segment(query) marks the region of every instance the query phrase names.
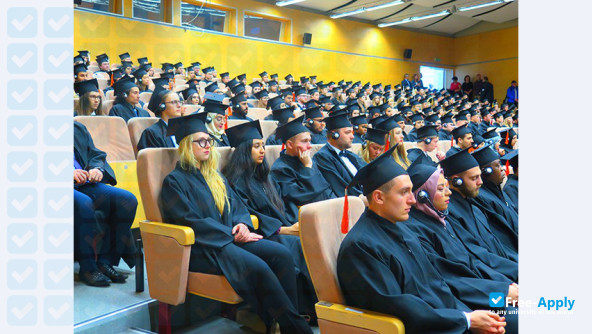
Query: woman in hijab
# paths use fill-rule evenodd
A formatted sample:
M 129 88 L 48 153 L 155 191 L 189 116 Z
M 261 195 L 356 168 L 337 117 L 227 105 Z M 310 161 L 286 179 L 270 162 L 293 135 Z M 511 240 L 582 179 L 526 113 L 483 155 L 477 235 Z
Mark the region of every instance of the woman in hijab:
M 230 145 L 227 137 L 225 133 L 225 128 L 227 120 L 226 117 L 226 111 L 230 105 L 223 104 L 215 101 L 210 100 L 203 103 L 204 111 L 208 113 L 206 121 L 206 127 L 208 132 L 212 138 L 215 142 L 217 147 L 226 147 Z

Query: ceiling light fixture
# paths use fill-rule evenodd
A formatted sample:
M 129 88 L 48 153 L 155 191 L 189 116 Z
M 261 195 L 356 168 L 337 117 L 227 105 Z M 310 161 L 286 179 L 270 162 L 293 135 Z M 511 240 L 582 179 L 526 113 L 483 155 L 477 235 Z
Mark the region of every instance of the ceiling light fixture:
M 279 6 L 285 6 L 301 2 L 306 1 L 304 0 L 286 0 L 282 1 L 276 2 L 276 5 Z
M 330 16 L 333 19 L 335 19 L 347 16 L 355 15 L 364 12 L 382 9 L 393 6 L 402 4 L 405 2 L 401 0 L 396 0 L 398 1 L 393 1 L 378 5 L 370 7 L 364 7 L 351 11 L 345 12 L 338 14 L 334 14 Z
M 481 8 L 487 7 L 500 4 L 509 2 L 513 2 L 515 0 L 496 0 L 498 1 L 489 2 L 475 5 L 471 6 L 467 6 L 458 8 L 458 11 L 462 12 L 463 11 L 468 11 Z
M 452 13 L 448 10 L 444 10 L 444 11 L 438 13 L 422 16 L 410 17 L 399 21 L 383 23 L 378 24 L 378 27 L 382 28 L 394 25 L 404 24 L 405 23 L 423 20 L 442 16 L 447 15 Z

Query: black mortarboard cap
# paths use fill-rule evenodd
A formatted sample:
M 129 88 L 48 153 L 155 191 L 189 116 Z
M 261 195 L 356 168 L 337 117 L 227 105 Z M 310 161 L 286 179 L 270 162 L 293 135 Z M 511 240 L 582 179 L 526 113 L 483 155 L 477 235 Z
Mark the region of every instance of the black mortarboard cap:
M 272 116 L 273 120 L 275 120 L 279 122 L 279 124 L 283 124 L 287 122 L 289 118 L 293 118 L 294 116 L 294 108 L 293 106 L 281 109 L 274 109 L 272 112 Z
M 304 110 L 303 111 L 306 115 L 306 119 L 312 119 L 322 117 L 324 116 L 320 110 L 321 107 L 319 107 L 315 106 Z
M 231 100 L 233 105 L 238 105 L 242 102 L 247 101 L 247 99 L 244 94 L 238 94 L 231 98 Z
M 262 72 L 258 75 L 261 77 L 268 76 L 268 74 L 265 70 L 264 72 Z
M 170 119 L 168 123 L 167 131 L 166 135 L 169 136 L 174 135 L 177 142 L 179 142 L 185 137 L 194 133 L 201 132 L 207 133 L 206 122 L 207 112 L 201 112 L 199 113 L 194 113 L 189 115 Z
M 127 58 L 131 58 L 129 53 L 127 52 L 124 53 L 119 55 L 120 60 L 122 60 L 122 61 Z
M 441 119 L 440 118 L 437 114 L 433 114 L 429 116 L 427 116 L 425 120 L 428 122 L 434 123 L 434 124 Z
M 306 89 L 303 87 L 299 87 L 299 88 L 295 90 L 295 95 L 298 96 L 303 94 L 307 94 Z
M 378 106 L 372 106 L 368 108 L 367 111 L 370 115 L 373 115 L 377 113 L 382 114 L 381 108 Z
M 109 62 L 109 57 L 104 53 L 102 54 L 97 56 L 96 59 L 96 60 L 99 65 L 104 62 Z
M 246 74 L 241 74 L 237 76 L 237 79 L 240 81 L 244 80 L 245 78 L 246 80 Z
M 414 122 L 423 121 L 424 119 L 422 115 L 420 114 L 413 114 L 410 118 L 411 121 Z
M 86 93 L 91 92 L 99 92 L 98 82 L 97 79 L 90 79 L 92 80 L 87 80 L 74 83 L 74 89 L 77 94 L 81 97 Z
M 226 86 L 232 89 L 232 87 L 236 86 L 237 85 L 241 84 L 242 83 L 235 78 L 231 80 L 227 83 L 226 82 Z
M 365 115 L 360 115 L 358 116 L 357 116 L 349 118 L 349 120 L 352 125 L 356 125 L 369 124 Z
M 281 139 L 285 143 L 289 139 L 296 135 L 304 132 L 308 132 L 307 128 L 302 124 L 305 115 L 303 115 L 285 124 L 279 126 L 276 130 L 276 136 Z
M 77 52 L 82 56 L 87 57 L 89 57 L 90 54 L 88 50 L 82 50 L 80 51 Z
M 225 72 L 220 74 L 220 78 L 229 77 L 229 72 Z
M 454 128 L 451 132 L 452 135 L 454 139 L 458 139 L 465 135 L 471 133 L 471 131 L 468 126 L 468 124 L 465 124 L 465 125 Z
M 177 62 L 179 63 L 174 64 L 174 66 L 176 69 L 184 67 L 183 63 L 181 62 Z
M 269 77 L 272 79 L 277 80 L 278 76 L 278 75 L 276 72 L 275 74 L 271 74 Z
M 173 65 L 169 63 L 163 63 L 160 65 L 162 65 L 161 67 L 164 72 L 165 70 L 165 72 L 173 69 Z
M 326 129 L 330 131 L 353 126 L 352 125 L 348 118 L 348 114 L 346 113 L 340 113 L 324 118 L 324 121 L 326 125 Z
M 516 172 L 516 170 L 518 167 L 518 149 L 514 150 L 513 150 L 500 157 L 500 160 L 504 162 L 504 163 L 508 161 L 509 161 L 509 164 L 514 168 L 514 172 Z
M 194 67 L 200 67 L 201 65 L 201 63 L 199 62 L 194 62 L 190 64 Z
M 269 95 L 267 90 L 263 89 L 262 90 L 254 94 L 257 99 L 260 99 Z
M 172 91 L 158 86 L 156 86 L 150 98 L 147 108 L 158 116 L 159 116 L 162 111 L 159 107 L 165 95 Z
M 149 62 L 145 63 L 144 63 L 139 66 L 139 68 L 144 69 L 142 70 L 149 71 L 152 67 L 152 63 L 147 63 Z
M 407 169 L 409 176 L 413 185 L 412 192 L 414 192 L 424 184 L 436 171 L 437 167 L 433 165 L 433 161 L 424 154 L 420 154 Z
M 198 93 L 197 87 L 195 86 L 190 86 L 181 92 L 185 100 L 189 100 L 190 97 L 194 94 Z
M 81 72 L 86 72 L 88 71 L 87 67 L 83 64 L 76 64 L 78 65 L 74 65 L 74 75 L 76 75 Z
M 384 146 L 386 143 L 386 138 L 385 138 L 388 133 L 388 131 L 386 131 L 379 129 L 372 128 L 368 128 L 368 131 L 366 132 L 365 139 L 368 141 L 376 143 L 376 144 Z
M 118 96 L 124 92 L 125 92 L 134 87 L 137 87 L 134 81 L 131 77 L 125 77 L 114 83 L 114 93 L 117 97 Z
M 290 74 L 289 74 L 285 76 L 285 80 L 293 79 L 293 76 Z
M 472 156 L 476 159 L 479 164 L 479 166 L 483 167 L 491 163 L 496 160 L 500 159 L 500 157 L 498 153 L 493 149 L 491 145 L 486 145 L 472 152 Z
M 284 101 L 282 97 L 278 95 L 268 100 L 267 105 L 271 110 L 281 109 L 281 105 Z
M 253 121 L 239 124 L 228 128 L 225 132 L 231 147 L 236 147 L 240 144 L 249 140 L 258 139 L 263 139 L 262 132 L 259 119 Z
M 154 83 L 155 87 L 168 86 L 165 88 L 168 88 L 169 83 L 169 79 L 165 77 L 160 77 L 162 78 L 156 78 L 152 79 L 153 83 Z
M 271 80 L 268 82 L 268 86 L 274 86 L 278 85 L 277 81 L 275 80 Z
M 143 76 L 149 74 L 143 69 L 139 69 L 134 72 L 133 73 L 134 77 L 139 81 L 141 80 Z
M 215 113 L 223 115 L 227 114 L 226 113 L 227 108 L 230 106 L 216 101 L 211 100 L 207 100 L 203 103 L 204 109 L 205 111 L 209 113 Z
M 464 149 L 451 155 L 440 161 L 440 165 L 444 170 L 444 174 L 447 178 L 452 176 L 463 172 L 475 167 L 479 167 L 479 164 L 475 158 L 468 152 L 468 149 Z
M 73 57 L 73 62 L 74 64 L 78 63 L 82 63 L 82 64 L 84 63 L 84 59 L 83 59 L 82 55 L 77 55 Z
M 245 88 L 244 84 L 241 83 L 241 84 L 231 87 L 231 91 L 236 95 L 240 95 L 244 93 L 245 92 Z
M 396 177 L 407 174 L 407 172 L 393 159 L 392 154 L 397 145 L 395 145 L 371 162 L 359 169 L 348 186 L 349 187 L 353 187 L 361 184 L 364 196 L 368 196 L 370 193 L 391 180 Z
M 214 67 L 205 67 L 207 68 L 203 68 L 202 71 L 205 74 L 211 72 L 213 72 L 215 70 Z
M 383 120 L 373 125 L 375 128 L 384 130 L 385 131 L 390 131 L 395 128 L 399 127 L 393 115 L 392 117 L 387 117 Z
M 141 65 L 146 64 L 144 63 L 148 63 L 148 58 L 146 57 L 140 57 L 142 58 L 137 58 L 138 63 Z
M 214 93 L 215 91 L 219 89 L 217 82 L 213 82 L 209 84 L 204 88 L 205 92 L 210 92 Z
M 262 87 L 262 83 L 258 81 L 255 81 L 249 84 L 249 86 L 251 86 L 253 88 L 260 88 Z
M 437 127 L 436 125 L 424 125 L 424 126 L 417 129 L 417 137 L 418 141 L 425 138 L 432 137 L 436 137 L 438 136 Z

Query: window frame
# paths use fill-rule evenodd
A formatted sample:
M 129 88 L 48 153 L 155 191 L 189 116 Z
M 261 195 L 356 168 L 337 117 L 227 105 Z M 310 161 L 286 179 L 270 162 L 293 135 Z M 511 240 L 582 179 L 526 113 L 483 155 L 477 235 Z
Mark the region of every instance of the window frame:
M 215 33 L 232 34 L 231 31 L 234 25 L 234 35 L 238 35 L 238 23 L 237 8 L 235 7 L 228 6 L 217 4 L 202 0 L 181 0 L 179 3 L 179 11 L 178 15 L 179 19 L 179 26 L 185 29 L 189 29 L 208 32 Z M 193 26 L 184 26 L 182 19 L 182 12 L 181 7 L 182 3 L 191 4 L 197 6 L 203 6 L 203 7 L 222 11 L 226 12 L 226 16 L 223 31 L 221 32 L 215 30 L 211 30 Z M 234 24 L 231 24 L 234 18 Z
M 242 36 L 247 38 L 251 38 L 264 41 L 276 42 L 280 42 L 292 44 L 292 31 L 293 27 L 291 18 L 279 16 L 274 15 L 265 13 L 257 12 L 249 10 L 243 10 L 242 21 Z M 275 21 L 281 22 L 280 35 L 279 40 L 273 40 L 249 36 L 246 35 L 246 22 L 245 17 L 247 15 Z

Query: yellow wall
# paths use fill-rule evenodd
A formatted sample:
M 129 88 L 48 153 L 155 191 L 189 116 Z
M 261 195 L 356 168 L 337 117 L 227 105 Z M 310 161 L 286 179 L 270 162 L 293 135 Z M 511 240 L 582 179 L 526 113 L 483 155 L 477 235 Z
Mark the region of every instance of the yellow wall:
M 464 75 L 470 75 L 474 81 L 476 74 L 486 75 L 494 86 L 494 90 L 495 98 L 499 101 L 503 100 L 512 80 L 518 81 L 518 27 L 505 29 L 462 37 L 454 39 L 455 74 L 462 83 Z
M 455 68 L 458 76 L 465 72 L 480 71 L 489 76 L 499 92 L 498 82 L 517 75 L 517 61 L 500 61 L 470 66 L 466 64 L 512 57 L 517 57 L 517 28 L 457 38 L 444 37 L 390 28 L 381 29 L 373 25 L 345 20 L 334 20 L 324 16 L 249 0 L 215 0 L 209 2 L 232 9 L 227 32 L 237 36 L 229 36 L 183 29 L 177 26 L 153 24 L 128 19 L 131 15 L 131 9 L 127 8 L 123 16 L 110 16 L 75 10 L 75 46 L 77 50 L 88 49 L 93 57 L 104 52 L 111 56 L 112 61 L 118 62 L 117 55 L 126 51 L 130 52 L 134 61 L 139 57 L 146 56 L 157 66 L 162 62 L 173 62 L 182 61 L 186 64 L 198 60 L 205 66 L 215 65 L 219 72 L 228 71 L 233 76 L 246 72 L 251 79 L 263 70 L 283 76 L 291 72 L 295 77 L 316 74 L 324 81 L 345 79 L 389 83 L 399 83 L 404 73 L 418 73 L 420 65 Z M 241 38 L 244 34 L 242 18 L 245 11 L 291 19 L 291 44 L 281 44 Z M 312 33 L 312 44 L 308 47 L 301 47 L 304 32 Z M 401 60 L 403 52 L 407 48 L 413 49 L 412 61 Z M 180 0 L 168 0 L 178 11 Z M 131 0 L 120 0 L 129 7 Z M 501 71 L 495 68 L 500 64 L 504 67 Z M 172 23 L 179 24 L 173 17 Z M 440 59 L 439 63 L 434 63 L 436 58 Z

